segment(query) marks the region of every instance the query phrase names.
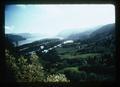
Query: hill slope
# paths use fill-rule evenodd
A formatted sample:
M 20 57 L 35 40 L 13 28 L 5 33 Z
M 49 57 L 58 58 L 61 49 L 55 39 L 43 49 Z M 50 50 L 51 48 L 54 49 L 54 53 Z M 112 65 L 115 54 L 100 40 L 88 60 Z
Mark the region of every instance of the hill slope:
M 106 25 L 97 30 L 90 34 L 90 38 L 94 40 L 98 40 L 101 39 L 102 41 L 102 39 L 115 37 L 115 24 L 110 24 Z

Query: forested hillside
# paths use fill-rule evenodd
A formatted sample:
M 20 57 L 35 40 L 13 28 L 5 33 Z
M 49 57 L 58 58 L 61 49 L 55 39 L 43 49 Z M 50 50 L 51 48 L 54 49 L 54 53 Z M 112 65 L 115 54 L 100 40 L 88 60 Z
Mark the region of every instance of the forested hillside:
M 49 39 L 45 39 L 41 40 L 31 43 L 16 47 L 13 46 L 6 38 L 6 48 L 5 52 L 6 58 L 6 64 L 7 62 L 9 68 L 9 72 L 12 72 L 16 82 L 22 82 L 59 82 L 86 81 L 114 81 L 115 79 L 115 70 L 116 72 L 115 65 L 115 26 L 114 24 L 110 24 L 102 27 L 89 34 L 89 37 L 81 39 L 80 38 L 67 40 L 62 40 L 53 38 Z

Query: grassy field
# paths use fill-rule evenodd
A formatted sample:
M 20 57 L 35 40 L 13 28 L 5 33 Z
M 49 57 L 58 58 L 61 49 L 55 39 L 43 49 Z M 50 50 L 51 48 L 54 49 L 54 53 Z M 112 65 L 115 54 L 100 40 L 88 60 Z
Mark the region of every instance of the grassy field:
M 64 48 L 66 47 L 56 48 L 56 50 L 58 53 L 58 54 L 61 58 L 62 59 L 71 59 L 82 58 L 86 58 L 90 57 L 93 58 L 95 56 L 99 56 L 102 54 L 98 53 L 81 53 L 76 50 L 79 50 L 79 48 L 74 47 L 76 46 L 70 46 L 72 47 L 68 47 Z
M 56 48 L 56 50 L 59 54 L 66 53 L 73 53 L 78 49 L 76 49 L 73 47 L 66 48 L 60 47 L 62 48 Z
M 69 53 L 67 53 L 63 55 L 58 55 L 62 58 L 60 59 L 71 59 L 82 58 L 86 58 L 90 57 L 99 56 L 101 54 L 97 53 L 89 53 L 76 55 L 73 55 Z
M 79 72 L 78 67 L 67 67 L 65 68 L 64 68 L 58 71 L 60 73 L 64 73 L 64 71 L 69 70 Z

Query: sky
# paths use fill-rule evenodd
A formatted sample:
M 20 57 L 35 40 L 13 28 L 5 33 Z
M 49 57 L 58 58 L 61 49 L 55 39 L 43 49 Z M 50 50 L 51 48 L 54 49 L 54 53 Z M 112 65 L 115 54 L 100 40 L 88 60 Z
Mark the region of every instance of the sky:
M 79 29 L 81 32 L 84 31 L 88 30 L 90 27 L 94 27 L 99 25 L 103 25 L 113 23 L 115 23 L 115 9 L 114 5 L 110 4 L 63 4 L 41 4 L 36 5 L 28 4 L 19 4 L 15 5 L 7 5 L 5 9 L 5 33 L 36 33 L 45 34 L 49 36 L 53 36 L 57 35 L 60 32 L 66 29 L 68 30 L 71 29 Z

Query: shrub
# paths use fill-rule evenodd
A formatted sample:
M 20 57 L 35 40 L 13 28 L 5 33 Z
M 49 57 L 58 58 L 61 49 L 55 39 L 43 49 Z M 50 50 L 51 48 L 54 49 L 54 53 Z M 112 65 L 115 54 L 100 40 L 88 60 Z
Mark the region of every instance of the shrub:
M 80 81 L 86 80 L 87 78 L 87 73 L 84 71 L 80 71 L 79 75 Z
M 27 59 L 22 56 L 18 58 L 15 58 L 13 55 L 9 54 L 9 52 L 7 49 L 5 54 L 6 56 L 6 62 L 8 67 L 9 65 L 9 67 L 14 74 L 14 78 L 15 77 L 17 82 L 32 82 L 43 81 L 44 79 L 44 73 L 42 65 L 38 62 L 38 56 L 36 54 L 32 54 L 30 60 L 31 58 L 31 64 L 29 64 L 27 63 Z
M 67 68 L 69 69 L 65 69 L 64 72 L 67 78 L 71 80 L 69 81 L 79 81 L 86 80 L 87 76 L 86 72 L 84 71 L 78 71 L 77 69 L 71 68 Z
M 97 75 L 95 73 L 92 73 L 88 74 L 88 79 L 89 81 L 93 81 L 97 80 Z
M 63 74 L 54 74 L 52 75 L 48 75 L 46 81 L 44 82 L 69 82 L 69 80 L 67 80 L 66 76 Z

